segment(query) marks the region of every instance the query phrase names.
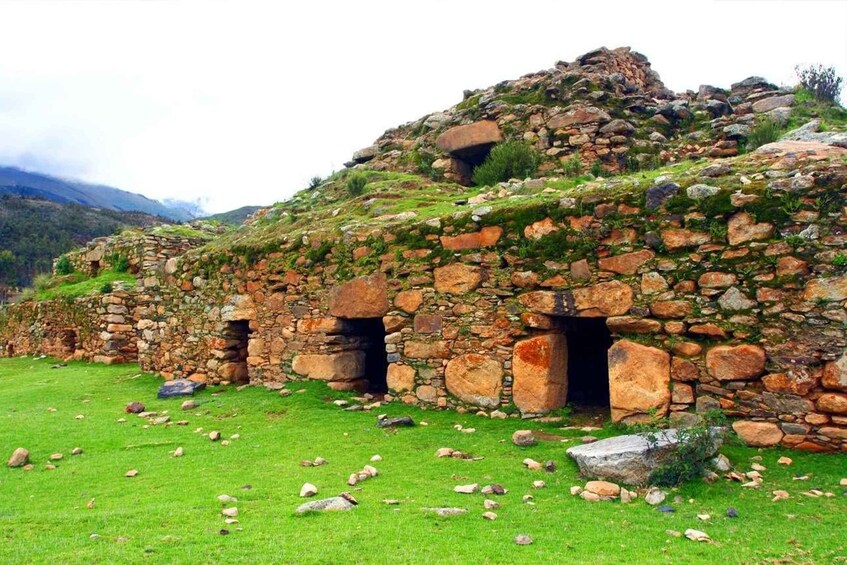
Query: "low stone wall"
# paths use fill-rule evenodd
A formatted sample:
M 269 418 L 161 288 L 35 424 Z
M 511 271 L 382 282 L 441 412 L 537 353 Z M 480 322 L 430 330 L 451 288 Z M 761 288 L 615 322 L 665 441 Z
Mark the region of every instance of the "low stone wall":
M 62 359 L 84 360 L 109 364 L 138 360 L 134 317 L 135 303 L 134 292 L 119 291 L 111 294 L 80 298 L 70 301 L 60 299 L 42 302 L 28 302 L 9 306 L 0 310 L 0 356 L 33 355 L 42 354 Z
M 812 450 L 847 449 L 847 276 L 842 267 L 847 233 L 846 166 L 787 156 L 763 160 L 758 173 L 743 181 L 721 168 L 701 171 L 700 181 L 685 188 L 661 180 L 645 192 L 616 199 L 600 193 L 472 222 L 444 220 L 391 231 L 376 229 L 340 236 L 325 257 L 308 258 L 323 242 L 298 243 L 255 259 L 227 254 L 183 257 L 176 269 L 151 283 L 140 323 L 144 328 L 139 344 L 141 365 L 166 376 L 220 382 L 247 377 L 256 384 L 307 378 L 326 380 L 336 389 L 360 388 L 379 375 L 367 374 L 369 334 L 359 325 L 369 320 L 382 320 L 387 386 L 392 396 L 409 403 L 464 409 L 516 409 L 528 416 L 562 407 L 568 395 L 567 360 L 570 322 L 587 318 L 603 319 L 614 341 L 607 353 L 611 417 L 616 421 L 637 422 L 659 413 L 683 421 L 714 408 L 740 419 L 735 428 L 751 445 L 782 445 Z M 729 190 L 746 182 L 767 188 L 762 192 Z
M 191 249 L 205 243 L 205 239 L 197 237 L 189 237 L 178 235 L 161 235 L 154 232 L 155 228 L 144 232 L 131 231 L 114 236 L 96 238 L 80 249 L 62 255 L 70 262 L 74 271 L 83 273 L 89 276 L 96 276 L 98 272 L 115 268 L 117 261 L 125 262 L 128 271 L 139 276 L 148 276 L 162 270 L 169 259 L 180 256 Z M 54 263 L 54 274 L 56 270 L 57 259 Z

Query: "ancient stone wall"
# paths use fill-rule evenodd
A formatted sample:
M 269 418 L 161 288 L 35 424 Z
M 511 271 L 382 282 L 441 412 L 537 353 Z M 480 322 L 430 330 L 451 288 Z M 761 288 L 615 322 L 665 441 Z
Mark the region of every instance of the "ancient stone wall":
M 43 354 L 63 359 L 70 358 L 106 363 L 134 362 L 138 360 L 138 336 L 149 329 L 148 311 L 138 309 L 149 305 L 153 298 L 146 292 L 154 288 L 160 274 L 175 271 L 178 257 L 208 240 L 201 234 L 218 231 L 217 227 L 198 225 L 201 230 L 198 236 L 156 232 L 162 229 L 169 230 L 173 227 L 155 228 L 142 232 L 131 231 L 119 235 L 95 239 L 81 249 L 65 254 L 76 272 L 92 276 L 103 270 L 115 269 L 117 261 L 125 262 L 126 269 L 138 277 L 140 291 L 133 287 L 125 288 L 119 283 L 115 292 L 70 300 L 61 298 L 37 303 L 31 302 L 9 305 L 0 310 L 0 355 Z
M 361 324 L 380 320 L 388 395 L 404 402 L 444 407 L 512 410 L 538 415 L 563 406 L 576 387 L 568 374 L 569 358 L 582 355 L 567 344 L 580 337 L 567 328 L 586 317 L 602 321 L 612 336 L 607 373 L 594 377 L 608 380 L 610 416 L 616 421 L 638 422 L 654 414 L 670 414 L 674 421 L 688 421 L 713 408 L 740 419 L 735 428 L 748 443 L 763 445 L 781 444 L 811 450 L 847 449 L 847 275 L 843 269 L 845 244 L 847 164 L 827 161 L 811 152 L 808 156 L 793 152 L 750 158 L 751 172 L 733 174 L 727 162 L 701 167 L 685 188 L 662 177 L 646 190 L 617 197 L 600 192 L 509 213 L 484 215 L 475 221 L 448 219 L 399 229 L 344 234 L 319 258 L 309 254 L 326 241 L 271 251 L 259 257 L 187 255 L 147 291 L 149 303 L 141 309 L 139 355 L 143 367 L 173 377 L 216 382 L 246 380 L 258 384 L 306 378 L 325 380 L 335 389 L 364 389 L 383 377 L 366 371 L 374 334 Z
M 135 296 L 133 292 L 117 291 L 106 295 L 79 298 L 71 301 L 61 299 L 39 302 L 28 302 L 7 307 L 0 311 L 0 356 L 33 355 L 43 354 L 61 359 L 84 360 L 109 364 L 137 361 L 138 357 L 134 324 Z
M 196 237 L 171 234 L 157 234 L 154 229 L 141 232 L 131 231 L 114 236 L 96 238 L 81 248 L 63 255 L 68 260 L 74 271 L 83 273 L 89 276 L 96 276 L 99 271 L 115 269 L 117 262 L 123 262 L 128 272 L 142 276 L 150 276 L 163 269 L 168 259 L 176 257 L 205 242 L 207 238 L 203 237 L 204 231 L 199 231 Z M 214 228 L 208 227 L 204 232 L 218 232 Z M 57 259 L 54 263 L 54 274 L 56 271 Z M 171 229 L 163 226 L 164 230 Z

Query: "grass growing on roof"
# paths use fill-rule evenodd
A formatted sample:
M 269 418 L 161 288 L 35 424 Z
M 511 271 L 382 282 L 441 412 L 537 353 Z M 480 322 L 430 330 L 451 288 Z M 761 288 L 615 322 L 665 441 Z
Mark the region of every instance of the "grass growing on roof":
M 743 470 L 749 470 L 751 456 L 761 456 L 766 486 L 749 490 L 723 480 L 711 486 L 695 481 L 669 494 L 683 497 L 674 514 L 662 514 L 639 499 L 627 506 L 617 502 L 589 503 L 569 494 L 569 486 L 585 484 L 563 451 L 585 432 L 514 419 L 494 420 L 452 412 L 426 411 L 396 403 L 377 409 L 392 416 L 409 415 L 430 425 L 392 431 L 375 428 L 376 412 L 344 412 L 330 401 L 347 395 L 330 391 L 320 382 L 288 384 L 295 393 L 285 399 L 262 388 L 217 387 L 197 394 L 198 408 L 181 412 L 181 399 L 156 400 L 158 377 L 140 374 L 136 365 L 106 366 L 71 363 L 63 369 L 50 369 L 53 359 L 0 359 L 0 451 L 5 457 L 20 445 L 30 449 L 34 471 L 0 467 L 0 562 L 71 563 L 108 562 L 488 563 L 541 562 L 640 563 L 660 561 L 687 563 L 796 561 L 830 563 L 847 554 L 842 528 L 846 499 L 837 484 L 847 466 L 847 456 L 729 447 L 722 450 Z M 351 490 L 361 504 L 350 512 L 294 517 L 300 488 L 305 481 L 318 485 L 320 498 Z M 497 521 L 482 520 L 484 496 L 453 493 L 453 485 L 500 483 L 510 492 L 498 498 Z M 147 421 L 122 410 L 131 401 L 142 401 L 148 409 L 190 421 L 187 426 L 148 425 Z M 544 441 L 530 448 L 517 448 L 508 439 L 519 428 L 543 429 L 568 441 Z M 368 464 L 373 454 L 380 454 L 379 475 L 352 489 L 346 485 L 347 476 Z M 225 525 L 217 495 L 237 496 L 239 525 Z M 665 534 L 690 528 L 705 530 L 717 543 L 703 544 Z M 470 510 L 464 517 L 438 518 L 421 510 L 433 506 L 459 506 Z M 476 462 L 434 457 L 439 447 L 450 447 L 486 458 Z M 525 457 L 556 462 L 557 472 L 528 471 L 521 463 Z M 206 437 L 211 430 L 241 435 L 227 447 Z M 814 487 L 835 493 L 835 498 L 808 498 L 799 494 Z M 513 536 L 523 533 L 534 538 L 532 547 L 515 546 Z M 322 456 L 329 464 L 305 469 L 298 462 Z M 772 503 L 770 490 L 787 489 L 792 498 Z M 65 454 L 54 471 L 44 469 L 51 453 Z M 791 468 L 775 464 L 783 453 L 795 459 Z M 478 430 L 467 435 L 452 428 L 455 423 Z M 723 516 L 728 506 L 738 509 L 739 519 Z M 547 489 L 532 490 L 533 480 L 546 480 Z M 168 455 L 180 445 L 186 452 L 180 459 Z M 793 474 L 809 474 L 810 481 L 792 481 Z M 533 505 L 521 502 L 523 494 L 533 494 Z M 123 477 L 130 468 L 140 471 L 136 478 Z M 383 499 L 399 499 L 399 506 L 384 505 Z M 713 517 L 705 523 L 695 517 L 705 512 Z M 73 447 L 82 447 L 83 455 L 70 456 Z M 610 435 L 608 428 L 594 435 Z
M 99 273 L 96 277 L 86 278 L 72 276 L 59 278 L 67 280 L 55 286 L 49 286 L 35 293 L 35 299 L 39 301 L 61 298 L 71 299 L 98 293 L 109 285 L 113 286 L 118 282 L 122 282 L 127 287 L 133 287 L 136 281 L 136 276 L 126 272 L 119 272 L 111 270 L 106 270 Z

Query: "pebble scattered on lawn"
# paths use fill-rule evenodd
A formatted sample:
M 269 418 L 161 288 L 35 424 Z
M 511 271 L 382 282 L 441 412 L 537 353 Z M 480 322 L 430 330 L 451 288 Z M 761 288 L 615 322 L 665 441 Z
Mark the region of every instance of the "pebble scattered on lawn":
M 687 529 L 685 532 L 685 537 L 693 541 L 704 542 L 712 542 L 711 538 L 704 532 L 698 530 L 692 529 Z
M 299 496 L 302 498 L 311 497 L 318 493 L 318 488 L 313 484 L 309 483 L 305 483 L 301 488 Z

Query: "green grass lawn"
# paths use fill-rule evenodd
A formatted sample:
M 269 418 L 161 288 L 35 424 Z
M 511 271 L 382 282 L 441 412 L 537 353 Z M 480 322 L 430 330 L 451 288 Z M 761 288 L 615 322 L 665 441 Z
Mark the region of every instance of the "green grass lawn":
M 563 450 L 585 432 L 560 430 L 562 424 L 491 420 L 473 415 L 419 410 L 395 403 L 369 412 L 344 412 L 329 401 L 345 395 L 329 392 L 322 383 L 291 383 L 289 389 L 305 391 L 285 398 L 261 388 L 211 388 L 198 394 L 199 408 L 183 413 L 179 399 L 155 400 L 159 378 L 140 374 L 136 365 L 100 366 L 74 363 L 54 370 L 49 359 L 0 360 L 0 559 L 2 563 L 156 562 L 447 563 L 696 563 L 833 563 L 847 560 L 847 499 L 838 481 L 847 475 L 847 456 L 727 447 L 723 450 L 742 471 L 750 470 L 750 458 L 759 454 L 766 469 L 763 489 L 748 490 L 726 480 L 710 486 L 697 481 L 670 494 L 683 497 L 674 514 L 662 514 L 642 501 L 589 503 L 568 493 L 570 486 L 584 483 Z M 353 511 L 296 517 L 300 486 L 307 481 L 319 486 L 319 498 L 351 490 L 361 503 Z M 497 521 L 483 520 L 483 496 L 453 493 L 454 484 L 500 482 L 510 492 L 498 498 Z M 131 400 L 190 423 L 186 426 L 152 425 L 123 411 Z M 509 439 L 514 430 L 527 427 L 565 436 L 570 441 L 545 441 L 530 448 L 517 448 Z M 386 431 L 374 427 L 378 412 L 410 416 L 428 426 Z M 362 468 L 374 454 L 380 454 L 379 475 L 351 489 L 345 485 L 348 475 Z M 19 445 L 29 449 L 35 470 L 9 469 L 4 461 Z M 219 494 L 238 497 L 239 525 L 225 526 Z M 716 543 L 698 543 L 666 534 L 666 530 L 684 531 L 687 527 L 704 530 Z M 479 462 L 434 457 L 438 447 L 453 447 L 485 458 Z M 468 507 L 467 515 L 442 519 L 421 510 L 433 506 Z M 555 473 L 526 470 L 520 462 L 526 457 L 557 462 Z M 218 429 L 225 439 L 240 433 L 228 446 L 211 442 L 205 434 Z M 812 488 L 833 492 L 833 498 L 809 498 L 799 493 Z M 517 546 L 512 539 L 521 532 L 534 538 L 533 546 Z M 298 462 L 322 456 L 330 463 L 307 469 Z M 52 452 L 65 454 L 54 471 L 44 468 Z M 791 492 L 790 500 L 770 502 L 774 488 Z M 791 468 L 775 464 L 781 454 L 795 459 Z M 547 481 L 547 488 L 534 491 L 530 484 L 538 478 Z M 168 453 L 182 445 L 185 456 L 173 459 Z M 739 511 L 736 520 L 723 515 L 730 505 Z M 453 425 L 477 428 L 475 433 L 458 432 Z M 810 474 L 809 481 L 792 481 L 793 474 Z M 521 501 L 524 494 L 534 495 L 534 506 Z M 140 471 L 136 478 L 123 477 L 130 468 Z M 695 518 L 704 512 L 713 516 L 707 523 Z M 74 446 L 85 450 L 80 456 L 69 455 Z M 384 505 L 383 499 L 398 499 L 398 506 Z

